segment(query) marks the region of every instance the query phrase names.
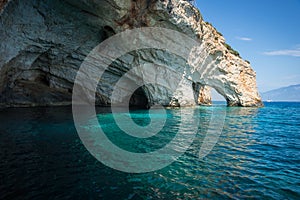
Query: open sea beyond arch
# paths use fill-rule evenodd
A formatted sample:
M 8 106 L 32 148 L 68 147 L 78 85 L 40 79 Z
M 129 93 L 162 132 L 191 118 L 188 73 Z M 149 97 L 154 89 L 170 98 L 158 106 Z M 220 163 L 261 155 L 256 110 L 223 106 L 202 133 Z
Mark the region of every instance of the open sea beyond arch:
M 117 171 L 104 165 L 93 157 L 83 145 L 76 131 L 70 107 L 12 108 L 0 110 L 0 199 L 138 199 L 249 199 L 300 199 L 300 103 L 277 102 L 266 103 L 264 108 L 232 108 L 221 105 L 215 105 L 211 107 L 181 108 L 181 109 L 197 109 L 197 112 L 192 112 L 200 121 L 197 134 L 191 147 L 176 161 L 170 165 L 160 170 L 148 173 L 134 174 Z M 123 149 L 140 153 L 154 151 L 164 147 L 176 134 L 178 124 L 172 119 L 182 110 L 178 109 L 166 109 L 167 123 L 160 133 L 150 138 L 142 139 L 137 139 L 124 134 L 116 124 L 112 115 L 106 108 L 98 109 L 98 119 L 108 138 L 115 144 Z M 198 158 L 199 150 L 209 127 L 211 116 L 215 109 L 224 109 L 226 113 L 223 130 L 216 145 L 210 153 L 203 159 Z M 121 115 L 129 115 L 137 124 L 144 126 L 150 123 L 149 112 L 145 110 L 134 110 L 129 113 L 117 113 Z M 182 123 L 183 128 L 189 129 L 188 123 Z

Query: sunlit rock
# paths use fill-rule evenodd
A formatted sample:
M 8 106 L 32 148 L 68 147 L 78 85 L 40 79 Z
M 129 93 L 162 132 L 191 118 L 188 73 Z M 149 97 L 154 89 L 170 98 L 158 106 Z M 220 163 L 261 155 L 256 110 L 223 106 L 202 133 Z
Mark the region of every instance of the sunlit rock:
M 100 43 L 110 37 L 125 30 L 143 27 L 163 27 L 181 32 L 198 41 L 201 45 L 201 51 L 195 53 L 191 63 L 161 50 L 144 50 L 128 53 L 114 62 L 99 83 L 96 94 L 96 104 L 101 105 L 110 105 L 113 86 L 123 74 L 135 65 L 149 63 L 159 66 L 167 66 L 183 74 L 179 89 L 174 93 L 163 87 L 152 85 L 143 86 L 132 96 L 131 103 L 147 107 L 157 104 L 180 106 L 191 106 L 199 104 L 209 104 L 209 96 L 206 86 L 212 87 L 226 99 L 229 106 L 261 106 L 262 102 L 257 90 L 255 73 L 248 62 L 244 61 L 225 41 L 222 35 L 211 25 L 205 22 L 197 9 L 187 1 L 179 0 L 158 1 L 154 0 L 52 0 L 29 0 L 23 1 L 12 0 L 1 3 L 0 28 L 0 103 L 5 106 L 23 106 L 71 104 L 72 90 L 76 74 L 81 64 L 90 51 Z M 194 85 L 203 87 L 195 89 Z M 133 76 L 131 81 L 136 81 Z M 171 38 L 176 42 L 177 38 Z M 172 85 L 172 81 L 166 84 Z M 203 58 L 203 49 L 205 53 Z

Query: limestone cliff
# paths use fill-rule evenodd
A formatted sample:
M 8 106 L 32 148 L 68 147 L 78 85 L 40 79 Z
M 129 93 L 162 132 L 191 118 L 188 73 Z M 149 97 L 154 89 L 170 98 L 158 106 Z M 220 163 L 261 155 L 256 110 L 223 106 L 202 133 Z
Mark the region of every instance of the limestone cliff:
M 175 95 L 156 86 L 141 87 L 133 96 L 131 103 L 135 105 L 152 105 L 157 102 L 165 105 L 172 104 L 183 106 L 194 105 L 205 96 L 206 102 L 210 99 L 201 87 L 208 86 L 215 88 L 227 101 L 229 106 L 261 106 L 262 102 L 256 87 L 256 75 L 249 63 L 240 58 L 238 54 L 227 45 L 222 35 L 216 31 L 213 26 L 205 22 L 197 9 L 187 1 L 181 0 L 29 0 L 23 1 L 11 0 L 0 2 L 0 30 L 0 101 L 3 106 L 11 106 L 60 105 L 71 103 L 72 90 L 77 71 L 84 59 L 93 48 L 109 37 L 128 29 L 143 27 L 161 27 L 179 31 L 200 42 L 202 47 L 211 59 L 203 59 L 201 51 L 194 59 L 195 67 L 190 66 L 184 59 L 175 57 L 169 53 L 161 50 L 152 50 L 134 51 L 121 57 L 113 63 L 96 90 L 97 104 L 102 105 L 109 105 L 112 87 L 124 73 L 130 69 L 133 64 L 150 63 L 157 65 L 164 65 L 182 72 L 184 85 L 181 91 Z M 205 65 L 205 69 L 196 67 L 200 64 Z M 215 73 L 209 73 L 212 69 Z M 171 38 L 176 42 L 176 38 Z
M 212 89 L 208 86 L 203 86 L 203 85 L 201 86 L 200 84 L 198 99 L 198 103 L 199 105 L 203 105 L 207 106 L 212 105 L 211 90 Z

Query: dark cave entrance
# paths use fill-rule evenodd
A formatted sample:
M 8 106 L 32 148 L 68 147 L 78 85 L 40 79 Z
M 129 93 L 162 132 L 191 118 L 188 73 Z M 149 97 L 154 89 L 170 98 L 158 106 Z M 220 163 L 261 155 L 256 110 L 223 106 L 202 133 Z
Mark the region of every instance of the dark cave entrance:
M 144 87 L 141 87 L 137 89 L 132 95 L 129 102 L 129 105 L 131 109 L 149 109 L 149 102 L 145 92 L 143 88 Z

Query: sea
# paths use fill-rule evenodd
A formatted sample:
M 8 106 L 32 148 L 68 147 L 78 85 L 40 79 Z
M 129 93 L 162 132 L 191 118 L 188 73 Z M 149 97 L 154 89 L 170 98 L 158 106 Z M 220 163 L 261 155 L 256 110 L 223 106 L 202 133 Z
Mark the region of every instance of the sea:
M 294 102 L 265 102 L 265 106 L 260 108 L 250 108 L 228 107 L 221 103 L 217 103 L 210 107 L 200 107 L 173 109 L 167 109 L 160 113 L 159 109 L 152 115 L 148 110 L 132 109 L 126 113 L 121 112 L 113 113 L 108 108 L 98 108 L 96 116 L 100 126 L 108 139 L 121 149 L 139 154 L 155 152 L 169 144 L 176 136 L 180 132 L 192 134 L 192 141 L 174 161 L 164 167 L 143 172 L 126 172 L 112 167 L 93 155 L 78 133 L 74 123 L 71 107 L 8 108 L 0 110 L 0 199 L 128 199 L 172 199 L 300 199 L 300 103 Z M 115 123 L 116 116 L 129 116 L 135 124 L 145 128 L 150 124 L 153 117 L 159 118 L 162 114 L 166 121 L 163 127 L 157 134 L 147 138 L 136 138 L 127 134 Z M 213 132 L 209 130 L 215 131 L 214 140 L 203 157 L 199 156 L 199 151 L 206 141 L 207 136 Z M 137 163 L 137 166 L 156 166 L 156 160 Z M 82 127 L 92 131 L 96 128 L 88 122 Z M 197 123 L 186 122 L 185 117 L 196 121 Z M 183 146 L 178 139 L 174 145 Z M 105 161 L 110 161 L 109 153 Z M 223 118 L 214 118 L 221 114 Z M 217 124 L 213 120 L 221 120 Z M 220 128 L 214 129 L 215 125 Z

